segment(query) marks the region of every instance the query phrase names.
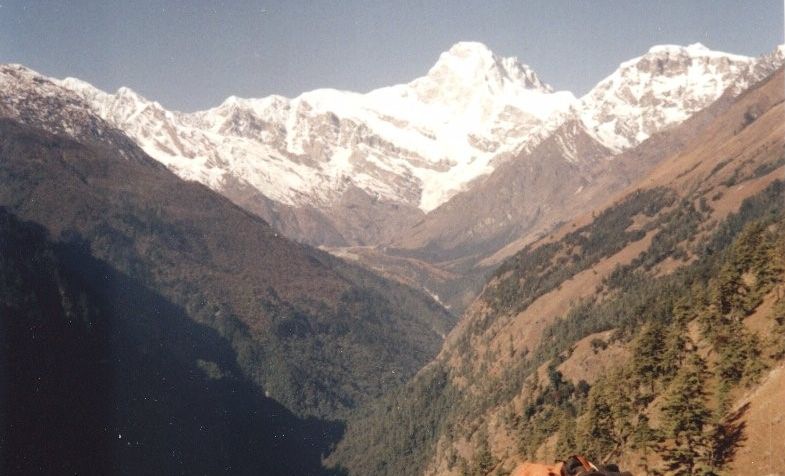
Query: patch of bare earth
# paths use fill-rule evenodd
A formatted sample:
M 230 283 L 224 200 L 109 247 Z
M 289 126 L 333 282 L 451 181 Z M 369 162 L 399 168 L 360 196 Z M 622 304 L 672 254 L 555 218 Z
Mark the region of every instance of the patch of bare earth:
M 760 385 L 741 399 L 736 407 L 737 411 L 749 406 L 743 412 L 744 437 L 742 445 L 737 451 L 736 457 L 731 466 L 729 473 L 740 476 L 785 475 L 785 364 L 782 364 L 770 371 Z
M 490 328 L 484 336 L 476 337 L 466 348 L 460 349 L 455 348 L 457 341 L 453 336 L 464 333 L 457 328 L 465 327 L 467 323 L 490 310 L 481 300 L 476 301 L 450 336 L 440 357 L 447 359 L 454 369 L 468 361 L 473 368 L 487 353 L 495 351 L 496 356 L 487 372 L 488 378 L 498 377 L 505 366 L 512 365 L 515 358 L 522 358 L 526 351 L 536 347 L 545 329 L 568 311 L 571 305 L 581 299 L 591 296 L 605 277 L 609 275 L 617 265 L 628 264 L 649 247 L 654 232 L 649 232 L 644 238 L 632 243 L 617 253 L 601 261 L 591 268 L 577 274 L 556 289 L 540 297 L 523 311 Z M 501 457 L 500 467 L 512 469 L 518 462 L 516 437 L 504 423 L 504 414 L 511 412 L 520 414 L 527 391 L 523 390 L 509 403 L 490 410 L 483 418 L 482 422 L 469 422 L 466 426 L 475 428 L 484 422 L 488 425 L 489 443 L 495 456 Z M 575 347 L 572 358 L 563 363 L 567 377 L 593 382 L 603 366 L 598 362 L 615 362 L 614 356 L 619 357 L 626 352 L 621 346 L 612 345 L 596 354 L 591 350 L 591 340 L 595 338 L 607 339 L 609 333 L 601 333 L 582 340 Z M 461 437 L 456 437 L 450 450 L 443 437 L 437 445 L 437 452 L 425 474 L 430 475 L 458 474 L 459 468 L 447 469 L 447 451 L 454 451 L 471 461 L 471 433 Z M 465 379 L 454 377 L 453 383 L 464 388 L 468 383 Z M 550 455 L 554 449 L 546 443 L 542 449 L 543 455 Z M 538 374 L 544 375 L 545 363 Z M 510 352 L 510 335 L 514 352 Z
M 512 344 L 517 354 L 534 350 L 539 343 L 545 329 L 552 324 L 559 318 L 565 315 L 572 305 L 580 300 L 594 295 L 602 280 L 612 272 L 617 265 L 625 265 L 631 262 L 643 252 L 649 248 L 654 232 L 649 232 L 641 239 L 630 244 L 615 254 L 599 262 L 592 267 L 577 274 L 562 283 L 560 287 L 540 297 L 524 310 L 513 317 L 501 328 L 496 331 L 491 343 L 491 347 L 503 347 L 508 344 L 512 335 Z M 498 364 L 505 365 L 506 361 L 503 355 Z
M 618 342 L 608 343 L 613 331 L 608 331 L 590 335 L 577 342 L 568 358 L 556 368 L 562 373 L 565 378 L 575 383 L 584 379 L 588 384 L 593 384 L 600 376 L 629 357 L 629 350 Z M 598 345 L 601 341 L 604 348 Z

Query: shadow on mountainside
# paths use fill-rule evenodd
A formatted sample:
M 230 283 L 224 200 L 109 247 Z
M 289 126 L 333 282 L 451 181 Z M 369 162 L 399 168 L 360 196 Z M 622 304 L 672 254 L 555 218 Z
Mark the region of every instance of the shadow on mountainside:
M 713 454 L 714 464 L 718 467 L 724 467 L 734 461 L 737 452 L 747 439 L 746 432 L 746 422 L 744 419 L 751 406 L 750 401 L 743 405 L 729 414 L 717 427 L 713 436 L 715 443 Z
M 194 322 L 184 311 L 136 281 L 91 256 L 84 243 L 50 244 L 42 227 L 19 221 L 0 207 L 0 457 L 0 474 L 199 474 L 332 475 L 342 473 L 323 469 L 321 459 L 344 433 L 343 423 L 298 418 L 246 379 L 237 365 L 235 351 L 215 330 Z

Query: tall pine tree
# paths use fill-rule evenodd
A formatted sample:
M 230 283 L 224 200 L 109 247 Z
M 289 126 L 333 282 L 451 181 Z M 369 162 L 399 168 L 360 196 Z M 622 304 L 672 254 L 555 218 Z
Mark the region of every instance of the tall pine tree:
M 633 356 L 631 361 L 633 373 L 642 384 L 648 388 L 651 394 L 655 394 L 655 383 L 662 371 L 662 358 L 665 351 L 665 330 L 663 325 L 658 322 L 649 322 L 644 325 L 640 333 L 634 343 L 632 351 Z
M 663 418 L 663 428 L 667 441 L 660 449 L 666 468 L 674 474 L 691 476 L 702 473 L 709 468 L 711 445 L 707 434 L 712 414 L 707 405 L 707 393 L 705 389 L 708 372 L 705 362 L 698 355 L 693 353 L 688 358 L 686 363 L 676 376 L 665 396 L 665 402 L 662 408 Z
M 496 465 L 497 461 L 492 454 L 488 440 L 487 428 L 482 428 L 478 435 L 478 446 L 475 452 L 472 464 L 470 467 L 462 469 L 464 476 L 484 476 L 490 473 Z

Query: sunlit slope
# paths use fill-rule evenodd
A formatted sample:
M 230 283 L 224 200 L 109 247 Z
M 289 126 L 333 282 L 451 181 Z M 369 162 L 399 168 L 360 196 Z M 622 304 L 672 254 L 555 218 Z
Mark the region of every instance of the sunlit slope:
M 630 395 L 641 395 L 648 404 L 640 411 L 651 415 L 651 428 L 665 428 L 659 416 L 673 380 L 685 366 L 671 360 L 665 373 L 645 377 L 627 356 L 638 352 L 644 329 L 656 327 L 667 333 L 687 324 L 693 343 L 677 346 L 679 355 L 694 354 L 697 348 L 728 354 L 738 345 L 747 349 L 747 357 L 734 361 L 708 360 L 711 379 L 705 403 L 712 412 L 719 412 L 765 375 L 766 367 L 777 365 L 776 343 L 754 328 L 734 333 L 727 346 L 708 328 L 716 318 L 715 332 L 727 332 L 757 310 L 781 284 L 783 178 L 785 173 L 785 112 L 783 108 L 782 70 L 727 104 L 700 131 L 644 178 L 611 201 L 530 245 L 503 263 L 448 337 L 441 354 L 402 391 L 382 401 L 362 419 L 350 423 L 348 435 L 332 459 L 360 474 L 396 474 L 404 468 L 416 468 L 416 474 L 461 474 L 464 468 L 479 472 L 489 460 L 499 472 L 523 457 L 552 458 L 567 447 L 588 452 L 598 459 L 609 455 L 628 464 L 638 464 L 642 446 L 635 449 L 631 435 L 607 427 L 607 446 L 592 445 L 592 414 L 612 380 L 597 376 L 628 372 Z M 747 285 L 745 305 L 716 311 L 711 297 L 732 278 L 743 275 Z M 578 434 L 569 435 L 562 421 L 581 421 Z M 779 329 L 775 315 L 765 316 L 772 329 Z M 587 371 L 587 360 L 606 372 Z M 625 420 L 630 427 L 641 428 L 639 420 Z M 650 451 L 649 465 L 662 464 Z M 752 353 L 751 342 L 766 342 Z M 665 433 L 663 445 L 673 445 Z M 575 345 L 581 350 L 570 360 Z

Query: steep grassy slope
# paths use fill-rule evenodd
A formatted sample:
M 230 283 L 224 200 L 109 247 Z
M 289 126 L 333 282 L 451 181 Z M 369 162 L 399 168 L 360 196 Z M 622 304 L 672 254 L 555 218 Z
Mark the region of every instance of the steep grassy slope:
M 273 398 L 300 415 L 336 416 L 370 396 L 377 396 L 410 376 L 435 354 L 453 318 L 426 296 L 318 251 L 287 241 L 260 219 L 202 186 L 182 181 L 133 146 L 121 149 L 89 138 L 79 142 L 6 119 L 0 121 L 0 202 L 22 218 L 42 224 L 57 241 L 84 244 L 94 256 L 179 306 L 193 320 L 217 330 L 234 347 L 241 370 Z M 40 98 L 28 97 L 29 107 L 51 107 L 52 98 Z M 109 132 L 98 125 L 96 135 L 103 136 Z
M 330 459 L 357 474 L 504 474 L 520 457 L 552 458 L 580 448 L 598 460 L 610 455 L 632 465 L 633 455 L 652 465 L 665 464 L 652 454 L 664 455 L 675 446 L 664 422 L 657 419 L 673 383 L 687 378 L 686 357 L 655 362 L 667 372 L 648 374 L 625 359 L 632 347 L 645 356 L 655 355 L 635 347 L 645 339 L 641 329 L 689 327 L 694 335 L 690 344 L 675 345 L 678 356 L 696 355 L 706 360 L 708 349 L 728 355 L 726 363 L 708 359 L 708 370 L 722 376 L 707 387 L 707 408 L 721 421 L 740 387 L 751 384 L 779 357 L 772 341 L 757 354 L 752 351 L 765 335 L 757 331 L 731 332 L 762 305 L 760 299 L 785 279 L 781 270 L 765 270 L 764 262 L 776 264 L 783 255 L 783 174 L 785 170 L 785 111 L 783 107 L 782 69 L 755 88 L 724 105 L 684 147 L 663 161 L 644 179 L 600 209 L 590 212 L 524 248 L 500 267 L 450 335 L 439 357 L 400 391 L 381 400 L 359 420 L 350 422 L 347 436 Z M 727 288 L 727 276 L 742 276 L 748 290 L 745 305 L 708 312 Z M 652 416 L 650 425 L 628 417 L 606 417 L 606 412 L 634 404 L 607 401 L 606 396 L 622 385 L 624 398 L 640 396 L 634 408 Z M 576 346 L 587 346 L 605 357 L 592 358 L 593 365 L 606 370 L 585 372 L 586 350 L 570 360 Z M 726 338 L 720 339 L 709 331 L 712 319 Z M 766 316 L 768 329 L 776 329 L 777 316 Z M 577 417 L 583 434 L 569 434 Z M 599 431 L 592 423 L 613 421 Z M 728 461 L 705 461 L 719 468 Z M 598 378 L 602 374 L 617 375 L 616 380 Z

